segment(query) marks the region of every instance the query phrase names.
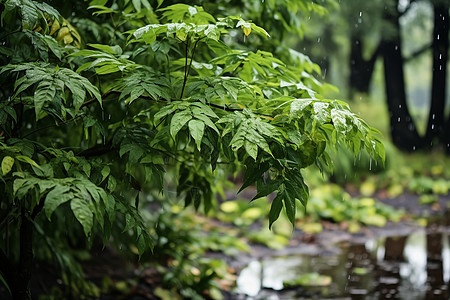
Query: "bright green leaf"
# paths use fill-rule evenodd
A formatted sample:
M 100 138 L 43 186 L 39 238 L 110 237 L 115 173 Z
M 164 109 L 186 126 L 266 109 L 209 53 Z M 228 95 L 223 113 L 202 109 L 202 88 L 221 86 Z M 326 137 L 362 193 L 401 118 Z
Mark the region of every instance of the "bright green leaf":
M 200 152 L 201 148 L 201 142 L 203 137 L 205 126 L 205 124 L 201 121 L 193 119 L 194 120 L 190 120 L 188 125 L 191 136 L 193 137 L 196 143 L 197 147 L 197 148 Z
M 2 161 L 1 166 L 3 176 L 4 175 L 8 174 L 11 170 L 14 164 L 14 158 L 13 158 L 10 156 L 5 156 Z

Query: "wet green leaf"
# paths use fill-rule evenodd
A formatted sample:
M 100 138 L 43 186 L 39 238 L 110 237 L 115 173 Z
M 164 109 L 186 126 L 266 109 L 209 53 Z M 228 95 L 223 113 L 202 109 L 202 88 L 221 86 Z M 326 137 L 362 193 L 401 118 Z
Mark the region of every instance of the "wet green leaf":
M 87 236 L 89 236 L 93 225 L 93 214 L 89 206 L 88 202 L 79 198 L 73 198 L 70 202 L 71 209 L 75 216 L 82 226 L 85 234 Z

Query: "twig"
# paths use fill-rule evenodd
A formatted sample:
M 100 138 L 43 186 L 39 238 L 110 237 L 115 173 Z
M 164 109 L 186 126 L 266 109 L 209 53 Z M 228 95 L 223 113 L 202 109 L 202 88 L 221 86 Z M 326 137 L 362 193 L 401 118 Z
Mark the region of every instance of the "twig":
M 180 95 L 180 99 L 182 99 L 184 91 L 185 86 L 187 81 L 188 58 L 188 55 L 189 37 L 186 41 L 185 46 L 186 44 L 185 57 L 185 66 L 184 79 L 181 92 Z

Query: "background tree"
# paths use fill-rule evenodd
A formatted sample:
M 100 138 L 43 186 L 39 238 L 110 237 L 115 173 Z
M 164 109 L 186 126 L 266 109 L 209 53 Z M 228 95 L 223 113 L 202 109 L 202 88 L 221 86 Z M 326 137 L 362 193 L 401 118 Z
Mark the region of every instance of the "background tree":
M 340 44 L 340 49 L 347 54 L 350 72 L 348 76 L 348 87 L 351 98 L 356 93 L 368 93 L 375 63 L 378 58 L 384 61 L 384 77 L 386 101 L 390 115 L 390 130 L 393 143 L 402 150 L 411 151 L 428 148 L 438 145 L 448 148 L 448 138 L 445 131 L 447 121 L 445 116 L 447 95 L 446 86 L 447 79 L 446 74 L 448 58 L 448 21 L 449 7 L 447 1 L 418 1 L 414 0 L 403 2 L 394 0 L 390 1 L 374 1 L 369 4 L 361 2 L 343 3 L 341 13 L 335 14 L 334 23 L 343 25 L 333 27 L 332 34 L 335 40 L 342 39 L 343 34 L 348 42 Z M 430 54 L 433 60 L 431 90 L 429 100 L 430 106 L 425 134 L 419 134 L 415 120 L 411 115 L 411 107 L 408 107 L 407 90 L 404 71 L 406 64 L 425 54 Z M 433 28 L 429 37 L 411 42 L 414 37 L 404 36 L 407 29 L 410 34 L 412 29 L 404 27 L 418 27 L 423 25 L 421 9 L 431 7 L 433 21 L 431 23 Z M 332 57 L 338 55 L 341 62 L 343 54 L 338 51 L 328 54 L 324 53 L 321 55 Z M 338 69 L 345 68 L 339 64 Z M 408 42 L 407 48 L 403 45 Z
M 258 192 L 254 199 L 277 193 L 269 210 L 270 227 L 284 208 L 290 221 L 294 223 L 297 205 L 307 206 L 308 191 L 301 170 L 315 163 L 320 169 L 333 168 L 328 155 L 336 144 L 347 144 L 355 156 L 364 149 L 373 157 L 384 160 L 384 151 L 377 132 L 351 111 L 346 103 L 321 97 L 321 84 L 312 74 L 319 69 L 305 55 L 293 50 L 282 51 L 288 63 L 258 48 L 269 40 L 272 45 L 281 45 L 276 36 L 272 37 L 261 27 L 238 16 L 228 16 L 225 8 L 213 5 L 215 16 L 201 6 L 146 1 L 102 0 L 50 3 L 27 0 L 1 0 L 0 50 L 2 54 L 0 113 L 0 185 L 1 207 L 0 278 L 10 289 L 14 299 L 30 299 L 29 285 L 34 257 L 58 264 L 70 293 L 88 293 L 97 296 L 90 285 L 84 281 L 72 249 L 86 249 L 99 240 L 128 249 L 135 248 L 139 257 L 151 249 L 156 233 L 146 226 L 141 212 L 155 210 L 150 191 L 163 192 L 170 185 L 176 185 L 177 195 L 187 204 L 207 212 L 214 207 L 215 184 L 221 175 L 240 170 L 244 172 L 242 189 L 255 184 Z M 305 1 L 283 1 L 283 10 L 276 1 L 268 1 L 264 8 L 288 13 L 294 4 L 297 11 L 306 13 L 325 10 L 315 2 Z M 281 23 L 289 28 L 293 23 Z

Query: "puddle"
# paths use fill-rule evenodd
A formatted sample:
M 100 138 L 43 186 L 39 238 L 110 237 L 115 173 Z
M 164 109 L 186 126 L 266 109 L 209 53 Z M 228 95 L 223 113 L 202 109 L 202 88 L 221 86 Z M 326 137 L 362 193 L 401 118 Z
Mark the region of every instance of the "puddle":
M 237 281 L 236 293 L 240 295 L 240 299 L 380 299 L 400 299 L 411 300 L 434 299 L 450 299 L 450 249 L 449 244 L 450 228 L 446 226 L 447 230 L 437 229 L 420 230 L 406 236 L 390 236 L 376 239 L 372 239 L 360 244 L 339 243 L 340 252 L 323 255 L 301 255 L 275 256 L 252 261 L 248 266 L 241 271 Z M 315 287 L 311 286 L 298 286 L 290 288 L 283 288 L 283 282 L 297 280 L 300 276 L 311 273 L 318 273 L 322 275 L 331 277 L 331 283 L 326 286 Z

